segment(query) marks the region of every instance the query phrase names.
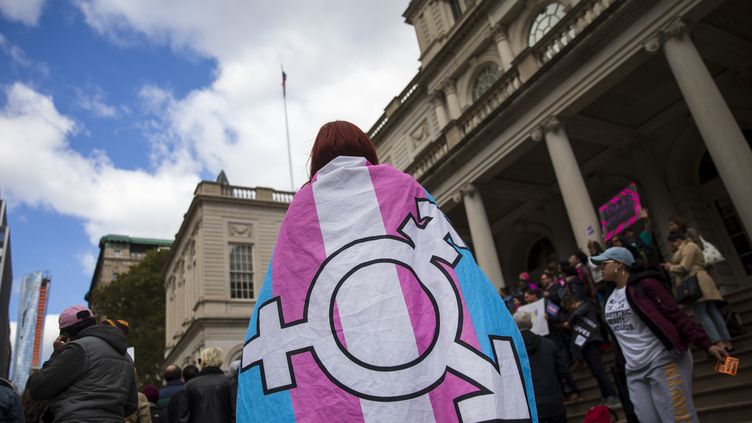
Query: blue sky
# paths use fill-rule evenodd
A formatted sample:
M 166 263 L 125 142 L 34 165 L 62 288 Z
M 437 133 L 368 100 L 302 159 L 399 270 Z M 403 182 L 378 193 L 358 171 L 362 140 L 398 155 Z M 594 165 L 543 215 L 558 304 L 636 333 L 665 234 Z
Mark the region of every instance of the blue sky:
M 203 1 L 79 0 L 75 1 L 1 0 L 0 5 L 0 195 L 9 202 L 14 284 L 9 320 L 16 320 L 18 285 L 24 274 L 43 269 L 52 275 L 49 314 L 56 314 L 70 304 L 81 303 L 90 282 L 101 236 L 112 233 L 142 237 L 173 238 L 200 179 L 212 179 L 224 168 L 232 184 L 289 189 L 279 66 L 283 62 L 288 76 L 288 100 L 295 186 L 305 182 L 308 150 L 320 125 L 332 119 L 348 119 L 367 130 L 381 114 L 388 101 L 402 90 L 418 70 L 418 51 L 414 31 L 401 17 L 408 0 L 366 1 Z

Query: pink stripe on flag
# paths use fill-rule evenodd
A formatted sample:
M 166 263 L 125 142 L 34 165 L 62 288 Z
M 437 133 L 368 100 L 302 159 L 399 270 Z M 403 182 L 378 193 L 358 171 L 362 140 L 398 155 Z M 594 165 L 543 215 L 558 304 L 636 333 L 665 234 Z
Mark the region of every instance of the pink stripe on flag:
M 310 184 L 297 193 L 285 217 L 284 231 L 279 234 L 272 263 L 272 296 L 280 296 L 284 319 L 286 323 L 302 319 L 308 287 L 326 256 L 324 245 L 314 201 L 312 188 Z M 289 391 L 294 411 L 298 422 L 329 421 L 341 421 L 364 422 L 359 399 L 345 392 L 331 382 L 316 364 L 310 352 L 294 355 L 292 361 L 297 386 Z M 289 245 L 306 245 L 307 248 L 294 248 Z M 337 329 L 341 332 L 341 326 Z
M 290 391 L 293 408 L 297 422 L 309 422 L 313 423 L 330 422 L 349 422 L 360 423 L 364 421 L 359 399 L 347 393 L 332 383 L 322 372 L 310 353 L 293 355 L 292 361 L 298 386 Z
M 286 215 L 282 226 L 286 230 L 279 232 L 272 263 L 272 297 L 280 296 L 284 319 L 286 323 L 302 319 L 307 290 L 300 287 L 309 286 L 319 267 L 326 257 L 323 241 L 319 226 L 311 184 L 300 190 L 295 196 Z M 305 249 L 290 246 L 307 245 Z
M 424 189 L 405 174 L 395 175 L 394 171 L 380 172 L 384 165 L 369 166 L 369 170 L 387 234 L 399 236 L 397 230 L 405 218 L 407 210 L 417 217 L 415 198 L 427 198 Z M 415 335 L 419 353 L 423 353 L 430 343 L 436 323 L 432 304 L 419 286 L 413 275 L 407 270 L 398 265 L 397 270 Z M 436 422 L 458 422 L 453 400 L 462 395 L 477 391 L 477 388 L 463 380 L 447 373 L 444 381 L 429 394 Z M 461 340 L 480 352 L 481 348 L 462 294 L 460 290 L 463 315 L 463 324 Z M 442 264 L 456 286 L 457 276 L 452 268 Z M 406 190 L 404 186 L 415 186 L 414 190 Z
M 465 381 L 447 372 L 445 379 L 441 384 L 429 393 L 429 397 L 431 401 L 437 423 L 445 422 L 450 423 L 458 422 L 458 420 L 453 400 L 468 393 L 477 392 L 477 388 Z M 468 310 L 462 293 L 458 288 L 462 305 L 463 317 L 463 323 L 461 336 L 461 340 L 478 351 L 482 351 Z M 451 277 L 456 286 L 457 276 L 453 269 L 446 265 L 442 265 Z
M 424 353 L 431 344 L 436 326 L 436 321 L 434 308 L 429 298 L 422 289 L 418 281 L 412 273 L 404 267 L 395 265 L 412 326 L 419 355 Z

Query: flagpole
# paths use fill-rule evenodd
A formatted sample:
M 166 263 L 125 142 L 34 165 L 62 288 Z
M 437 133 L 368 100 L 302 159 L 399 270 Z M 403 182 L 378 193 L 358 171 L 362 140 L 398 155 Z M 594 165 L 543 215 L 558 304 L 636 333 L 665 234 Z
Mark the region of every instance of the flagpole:
M 288 118 L 286 100 L 286 75 L 283 67 L 281 64 L 282 76 L 283 79 L 282 84 L 283 93 L 284 113 L 285 119 L 286 139 L 287 143 L 288 163 L 290 182 L 290 190 L 294 192 L 295 191 L 294 186 L 292 165 L 291 152 Z

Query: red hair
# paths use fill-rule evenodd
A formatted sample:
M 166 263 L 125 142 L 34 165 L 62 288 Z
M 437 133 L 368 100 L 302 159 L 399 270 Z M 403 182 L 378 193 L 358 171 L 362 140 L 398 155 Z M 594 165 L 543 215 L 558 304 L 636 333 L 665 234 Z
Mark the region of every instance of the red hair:
M 364 157 L 372 164 L 378 164 L 378 158 L 373 143 L 370 139 L 362 130 L 352 123 L 345 121 L 334 121 L 325 124 L 320 128 L 311 151 L 310 162 L 310 178 L 312 178 L 319 170 L 336 157 L 341 156 L 347 156 Z

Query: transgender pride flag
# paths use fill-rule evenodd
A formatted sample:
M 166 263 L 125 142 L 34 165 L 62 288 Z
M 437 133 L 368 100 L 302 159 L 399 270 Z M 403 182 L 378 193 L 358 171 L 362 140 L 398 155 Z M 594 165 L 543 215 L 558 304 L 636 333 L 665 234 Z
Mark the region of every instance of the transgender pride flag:
M 338 157 L 319 171 L 313 181 L 296 194 L 282 224 L 274 254 L 248 328 L 239 381 L 237 412 L 239 422 L 436 422 L 537 421 L 533 389 L 523 341 L 503 302 L 465 245 L 425 190 L 409 176 L 388 165 L 370 165 L 364 158 Z

